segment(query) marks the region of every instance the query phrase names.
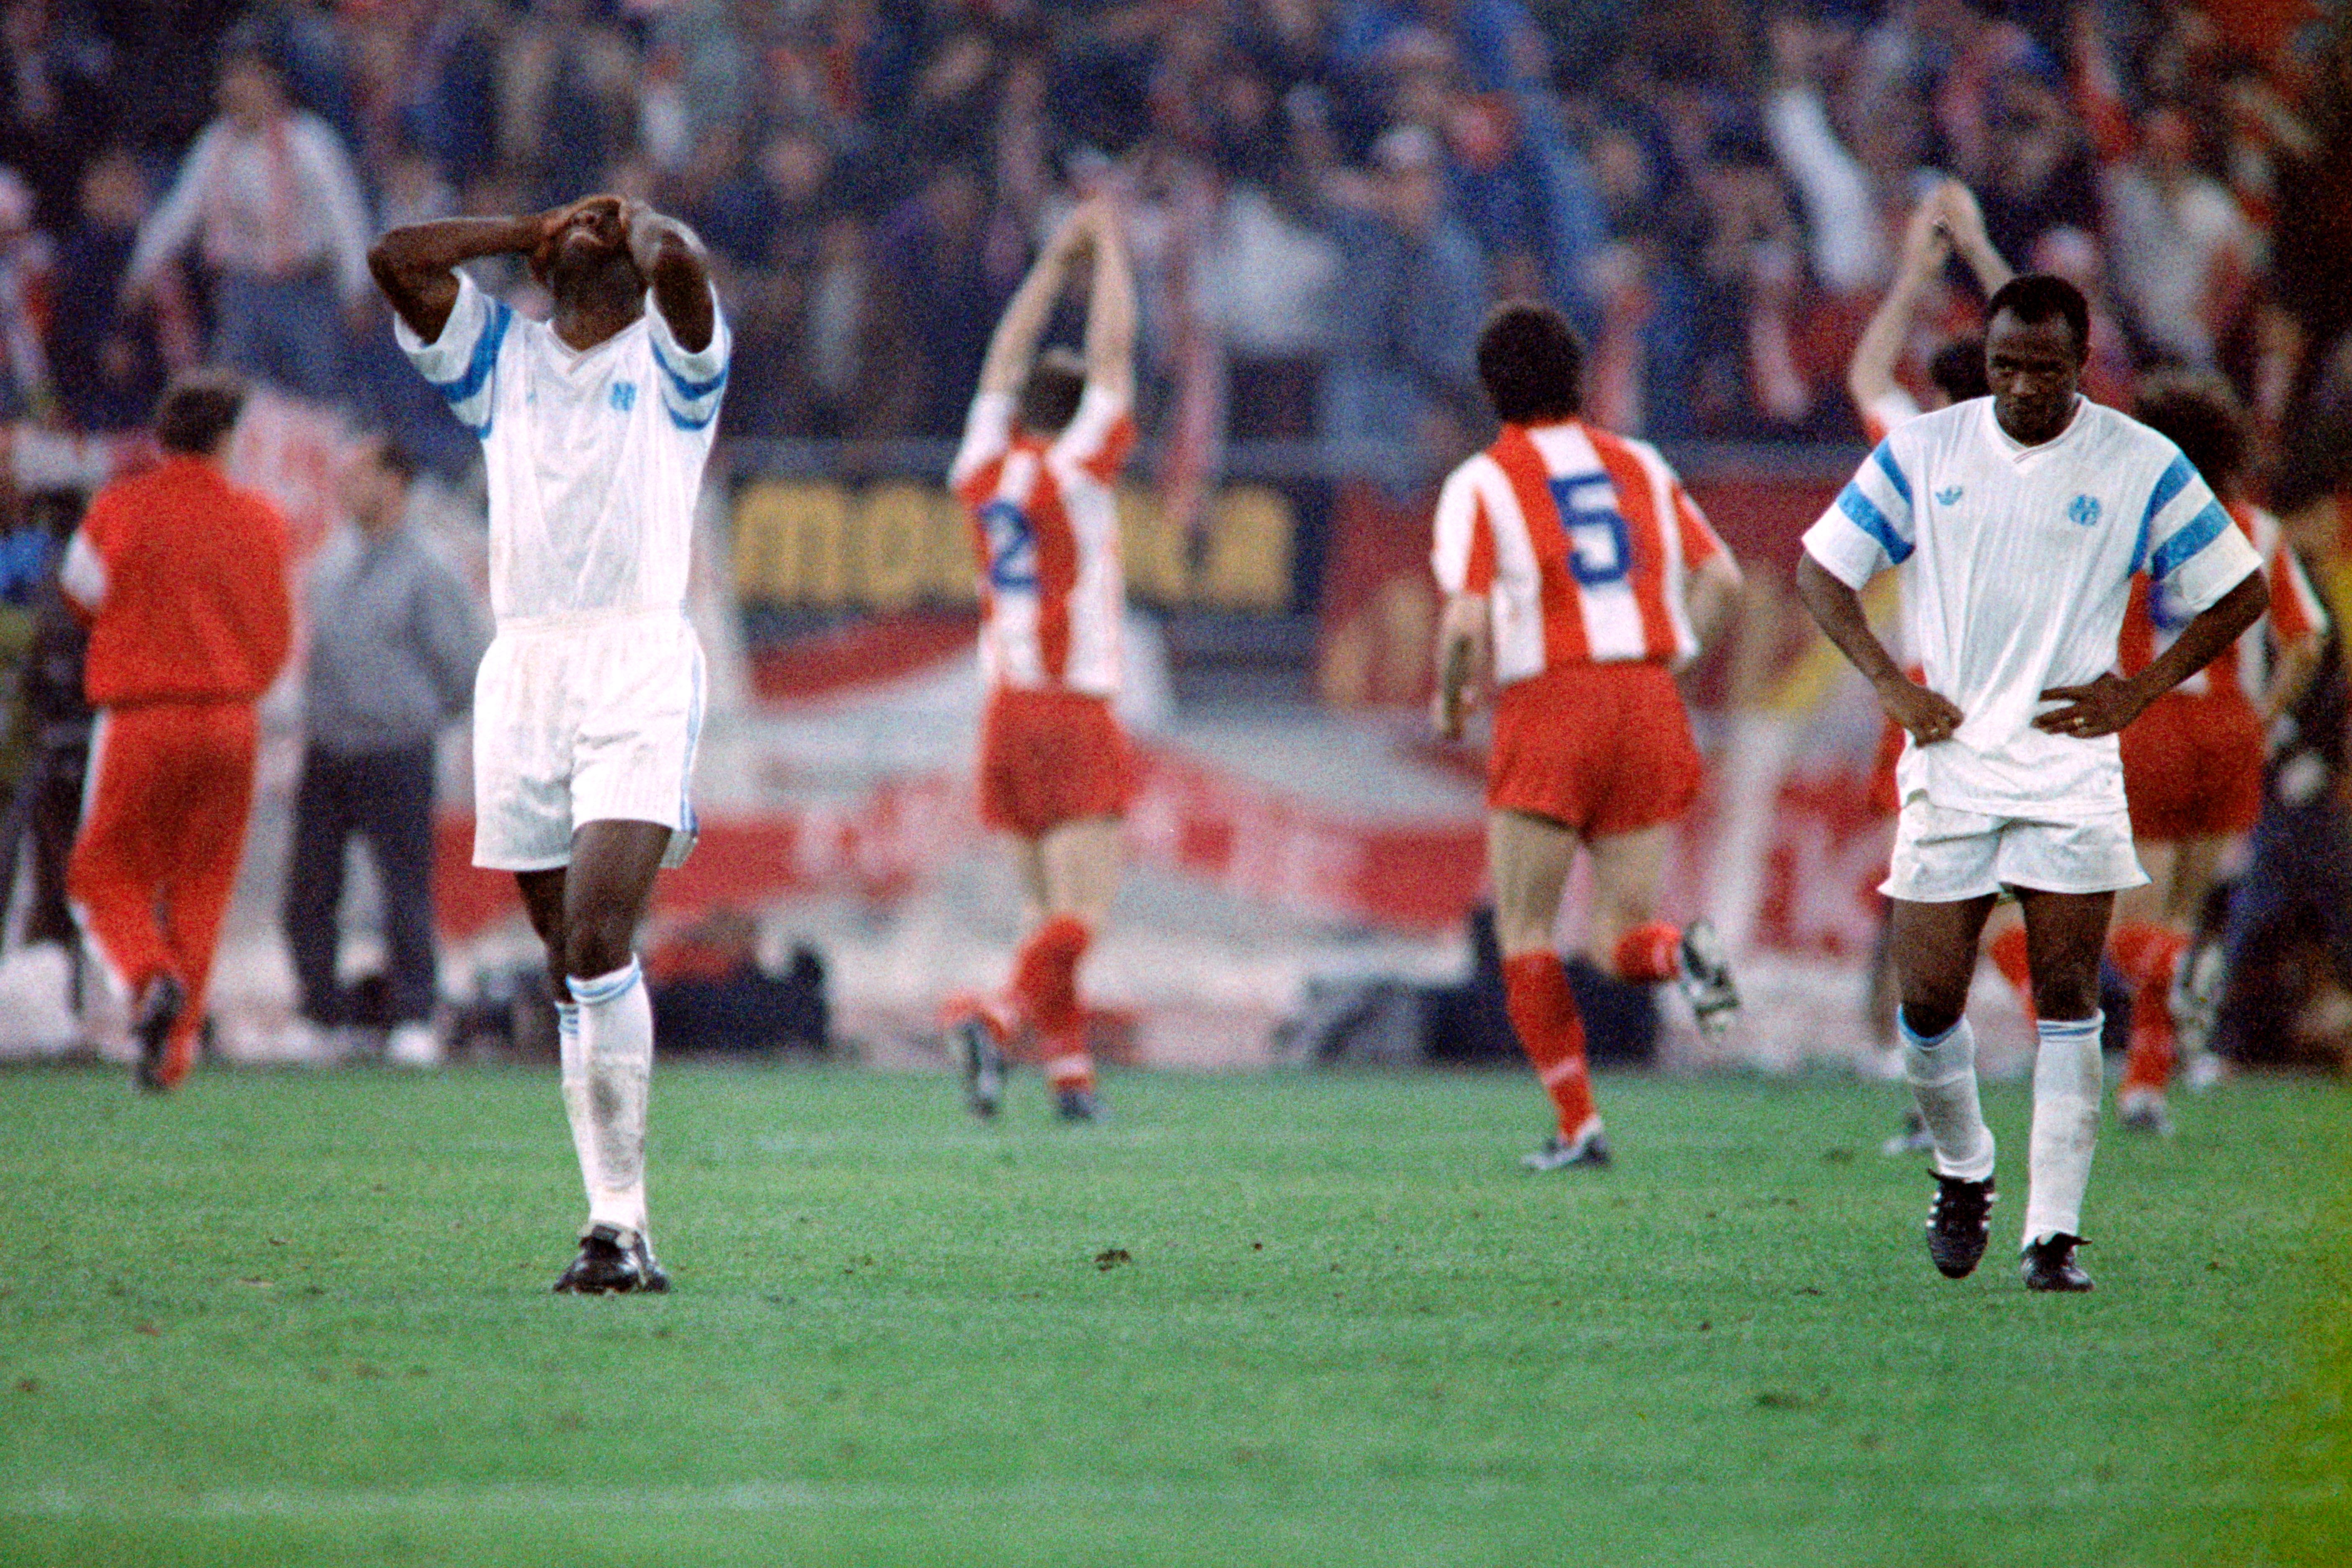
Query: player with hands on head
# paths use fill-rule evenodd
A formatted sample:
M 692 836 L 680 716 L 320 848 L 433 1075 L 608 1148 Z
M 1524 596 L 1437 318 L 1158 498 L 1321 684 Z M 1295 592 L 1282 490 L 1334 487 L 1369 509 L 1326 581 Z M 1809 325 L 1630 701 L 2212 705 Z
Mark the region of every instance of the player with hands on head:
M 1627 983 L 1678 982 L 1710 1037 L 1727 1028 L 1739 1001 L 1726 954 L 1705 921 L 1679 929 L 1655 916 L 1671 834 L 1701 784 L 1700 763 L 1675 678 L 1728 617 L 1741 582 L 1737 566 L 1673 471 L 1651 447 L 1602 430 L 1581 418 L 1583 344 L 1552 307 L 1507 302 L 1492 311 L 1477 341 L 1477 369 L 1502 430 L 1493 445 L 1453 471 L 1436 503 L 1433 567 L 1445 599 L 1438 637 L 1434 721 L 1444 738 L 1459 739 L 1467 712 L 1491 691 L 1496 721 L 1488 770 L 1488 850 L 1509 1017 L 1557 1112 L 1557 1131 L 1522 1162 L 1535 1170 L 1607 1165 L 1612 1158 L 1587 1072 L 1582 1026 L 1554 939 L 1560 900 L 1580 845 L 1593 860 L 1593 899 L 1586 954 L 1601 971 Z
M 1993 395 L 1919 417 L 1888 435 L 1806 537 L 1796 584 L 1809 611 L 1909 735 L 1898 773 L 1903 805 L 1889 879 L 1906 1075 L 1934 1143 L 1937 1186 L 1926 1236 L 1932 1262 L 1953 1279 L 1972 1272 L 1987 1245 L 1996 1149 L 1979 1108 L 1966 995 L 1985 921 L 2004 889 L 2021 903 L 2039 1025 L 2021 1275 L 2033 1290 L 2089 1289 L 2075 1256 L 2102 1095 L 2098 965 L 2115 893 L 2147 880 L 2134 854 L 2116 732 L 2237 638 L 2268 605 L 2259 557 L 2174 443 L 2078 392 L 2088 347 L 2088 302 L 2063 279 L 2026 275 L 1998 289 L 1988 307 L 1987 370 Z M 2131 677 L 2113 675 L 2132 579 L 2144 571 L 2189 617 L 2173 645 Z M 1910 679 L 1868 626 L 1857 590 L 1889 567 L 1902 571 L 1906 625 L 1925 678 Z
M 680 864 L 695 840 L 690 780 L 705 698 L 703 656 L 685 613 L 694 510 L 727 380 L 730 342 L 701 244 L 684 225 L 617 195 L 593 195 L 533 216 L 446 219 L 396 229 L 376 242 L 369 265 L 394 310 L 401 348 L 483 445 L 489 495 L 490 588 L 497 633 L 476 680 L 475 731 L 476 865 L 515 872 L 529 919 L 546 948 L 559 1019 L 563 1091 L 590 1208 L 578 1255 L 555 1285 L 558 1291 L 621 1292 L 667 1288 L 646 1231 L 645 1147 L 653 1014 L 633 948 L 659 868 Z M 553 297 L 551 321 L 520 318 L 459 269 L 467 260 L 520 254 Z
M 1135 787 L 1128 741 L 1112 709 L 1121 680 L 1124 589 L 1114 484 L 1136 437 L 1131 415 L 1136 292 L 1119 215 L 1105 197 L 1084 202 L 1057 228 L 1010 302 L 992 337 L 950 481 L 970 517 L 980 575 L 982 672 L 988 687 L 977 768 L 982 820 L 1013 840 L 1024 899 L 1024 930 L 1003 1005 L 964 994 L 948 1002 L 942 1018 L 964 1073 L 968 1106 L 984 1119 L 1001 1109 L 1004 1046 L 1024 1032 L 1036 1041 L 1059 1117 L 1078 1123 L 1103 1117 L 1077 991 L 1077 968 L 1111 907 L 1122 867 L 1121 822 Z M 1083 356 L 1038 348 L 1057 300 L 1082 268 L 1088 286 Z

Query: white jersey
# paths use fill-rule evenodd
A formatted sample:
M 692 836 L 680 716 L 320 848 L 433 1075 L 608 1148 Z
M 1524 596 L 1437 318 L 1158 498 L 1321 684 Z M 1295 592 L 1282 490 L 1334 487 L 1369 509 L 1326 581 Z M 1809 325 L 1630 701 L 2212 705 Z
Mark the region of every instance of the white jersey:
M 730 332 L 715 304 L 712 341 L 697 353 L 680 346 L 649 295 L 642 319 L 583 353 L 566 347 L 548 324 L 518 315 L 460 272 L 457 300 L 437 340 L 427 345 L 401 321 L 394 327 L 401 348 L 483 445 L 488 488 L 490 599 L 499 622 L 614 612 L 683 611 L 687 595 L 694 512 L 728 375 Z
M 2166 438 L 2118 412 L 2083 399 L 2063 434 L 2041 446 L 2021 446 L 1999 427 L 1988 397 L 1921 416 L 1893 430 L 1803 539 L 1809 555 L 1856 590 L 1886 566 L 1900 567 L 1908 634 L 1928 687 L 1958 704 L 1965 720 L 1950 741 L 1924 748 L 1907 742 L 1896 777 L 1901 798 L 2000 817 L 2075 823 L 2125 808 L 2119 744 L 2114 736 L 2085 740 L 2039 731 L 2032 719 L 2062 704 L 2040 700 L 2043 689 L 2087 684 L 2114 668 L 2133 576 L 2144 572 L 2192 616 L 2212 605 L 2262 563 L 2187 458 Z

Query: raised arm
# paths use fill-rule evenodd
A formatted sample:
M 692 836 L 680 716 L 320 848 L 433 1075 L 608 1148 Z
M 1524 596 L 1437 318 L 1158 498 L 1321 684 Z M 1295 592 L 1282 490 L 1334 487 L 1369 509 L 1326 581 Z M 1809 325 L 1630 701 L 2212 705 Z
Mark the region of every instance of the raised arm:
M 1123 403 L 1131 400 L 1134 382 L 1133 355 L 1137 326 L 1137 300 L 1132 268 L 1124 233 L 1115 208 L 1099 199 L 1087 205 L 1093 209 L 1092 237 L 1093 268 L 1084 352 L 1088 383 L 1110 392 Z
M 1948 699 L 1911 680 L 1896 664 L 1870 626 L 1857 592 L 1825 568 L 1810 553 L 1800 554 L 1795 581 L 1800 597 L 1826 637 L 1870 682 L 1886 714 L 1923 746 L 1948 739 L 1964 721 L 1962 711 Z
M 1064 287 L 1072 258 L 1091 240 L 1094 204 L 1088 203 L 1074 210 L 1055 231 L 1013 295 L 992 336 L 978 389 L 982 394 L 1010 395 L 1017 390 L 1032 366 L 1039 342 Z
M 437 342 L 458 296 L 456 268 L 464 261 L 489 256 L 532 253 L 551 232 L 551 214 L 537 216 L 447 219 L 404 226 L 386 233 L 369 249 L 367 259 L 371 273 L 400 318 L 425 342 Z
M 1918 204 L 1908 221 L 1897 273 L 1886 295 L 1867 324 L 1850 358 L 1846 386 L 1857 410 L 1866 414 L 1895 388 L 1895 374 L 1921 295 L 1944 266 L 1951 251 L 1951 239 L 1943 223 L 1939 187 Z
M 654 302 L 680 346 L 691 353 L 708 347 L 717 328 L 707 250 L 688 226 L 640 203 L 628 203 L 624 209 L 625 227 L 632 260 L 653 294 Z

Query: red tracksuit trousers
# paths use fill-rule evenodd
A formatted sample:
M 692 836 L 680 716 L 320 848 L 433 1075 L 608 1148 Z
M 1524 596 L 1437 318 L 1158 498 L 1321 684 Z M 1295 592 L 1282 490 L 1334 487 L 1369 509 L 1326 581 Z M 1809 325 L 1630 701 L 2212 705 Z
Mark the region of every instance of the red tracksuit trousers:
M 134 999 L 153 978 L 168 973 L 184 985 L 188 1001 L 168 1045 L 163 1070 L 166 1082 L 176 1082 L 188 1069 L 203 1019 L 210 971 L 240 861 L 254 784 L 258 728 L 252 705 L 242 701 L 153 702 L 104 710 L 93 735 L 84 819 L 68 869 L 68 891 L 100 956 Z

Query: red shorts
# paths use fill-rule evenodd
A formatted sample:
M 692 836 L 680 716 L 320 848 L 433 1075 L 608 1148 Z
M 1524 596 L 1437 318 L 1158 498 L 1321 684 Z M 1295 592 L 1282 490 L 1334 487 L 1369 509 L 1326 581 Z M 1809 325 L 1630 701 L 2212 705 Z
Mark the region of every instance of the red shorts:
M 2135 837 L 2158 841 L 2233 836 L 2250 830 L 2259 815 L 2263 800 L 2263 742 L 2260 719 L 2242 695 L 2190 695 L 2174 692 L 2159 698 L 2122 733 L 2120 742 L 2129 814 Z
M 1505 686 L 1497 695 L 1487 798 L 1490 808 L 1521 812 L 1559 823 L 1587 838 L 1614 837 L 1681 818 L 1696 797 L 1701 784 L 1701 766 L 1678 689 L 1664 666 L 1648 662 L 1576 663 Z
M 1076 692 L 1000 688 L 991 694 L 982 722 L 978 774 L 979 810 L 987 827 L 1034 839 L 1070 821 L 1124 816 L 1135 792 L 1134 767 L 1128 740 L 1106 699 Z

